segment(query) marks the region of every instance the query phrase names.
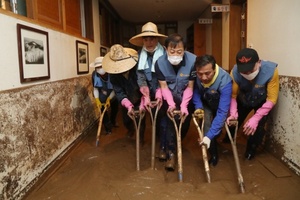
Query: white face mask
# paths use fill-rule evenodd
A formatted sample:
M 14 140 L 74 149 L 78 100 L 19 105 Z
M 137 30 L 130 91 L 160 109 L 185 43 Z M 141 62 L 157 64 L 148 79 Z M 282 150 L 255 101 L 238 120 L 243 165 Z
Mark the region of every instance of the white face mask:
M 173 65 L 177 65 L 182 61 L 183 57 L 181 56 L 168 56 L 168 58 L 169 62 Z
M 96 72 L 101 75 L 104 75 L 106 73 L 103 68 L 99 68 L 95 70 L 97 71 Z
M 259 71 L 259 69 L 257 69 L 257 70 L 253 72 L 250 74 L 244 74 L 240 73 L 244 78 L 248 80 L 252 80 L 258 75 Z

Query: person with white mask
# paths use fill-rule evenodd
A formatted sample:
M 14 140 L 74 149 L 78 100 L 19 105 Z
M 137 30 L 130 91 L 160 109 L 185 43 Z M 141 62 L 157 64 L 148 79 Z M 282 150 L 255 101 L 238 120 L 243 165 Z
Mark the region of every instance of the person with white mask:
M 279 64 L 270 61 L 260 60 L 256 50 L 249 48 L 244 48 L 237 53 L 236 58 L 236 63 L 231 72 L 231 76 L 233 80 L 231 103 L 230 107 L 229 116 L 225 122 L 230 125 L 230 120 L 238 120 L 238 125 L 241 126 L 246 119 L 248 119 L 243 126 L 243 133 L 248 136 L 245 157 L 246 159 L 250 160 L 254 158 L 258 147 L 261 145 L 266 134 L 265 125 L 266 124 L 268 115 L 277 102 L 279 90 L 279 78 L 277 65 Z M 251 117 L 247 118 L 248 114 L 254 110 L 254 113 Z M 231 127 L 231 134 L 234 135 L 234 127 Z M 224 137 L 223 142 L 228 142 L 228 138 Z
M 119 105 L 117 100 L 115 96 L 115 92 L 113 90 L 113 86 L 110 81 L 110 76 L 102 67 L 102 65 L 103 57 L 97 57 L 94 62 L 90 63 L 90 67 L 95 69 L 92 73 L 92 76 L 93 92 L 95 100 L 97 107 L 103 111 L 105 106 L 110 107 L 110 113 L 106 112 L 103 117 L 103 122 L 106 133 L 106 134 L 110 134 L 112 132 L 112 128 L 114 127 L 118 127 L 116 120 Z
M 157 59 L 165 53 L 165 48 L 161 45 L 164 41 L 167 36 L 159 33 L 156 25 L 152 22 L 148 22 L 143 25 L 140 33 L 132 37 L 129 41 L 132 44 L 142 48 L 138 52 L 139 57 L 137 65 L 137 82 L 140 88 L 140 91 L 143 95 L 141 101 L 143 105 L 140 106 L 141 109 L 145 109 L 150 107 L 161 106 L 162 100 L 161 92 L 158 83 L 156 75 L 154 66 Z M 166 161 L 166 149 L 165 145 L 166 123 L 166 116 L 160 111 L 158 114 L 156 122 L 156 134 L 159 138 L 160 142 L 160 150 L 158 154 L 159 161 Z M 152 110 L 154 116 L 155 109 L 154 107 Z M 157 103 L 152 105 L 151 101 Z
M 185 50 L 185 44 L 182 36 L 176 33 L 173 33 L 167 37 L 165 41 L 166 53 L 158 59 L 155 65 L 155 69 L 157 77 L 161 90 L 164 103 L 161 109 L 172 117 L 174 110 L 180 110 L 180 119 L 175 116 L 174 117 L 178 124 L 183 117 L 184 122 L 182 123 L 181 134 L 183 140 L 190 126 L 191 114 L 193 113 L 194 109 L 193 103 L 190 101 L 193 95 L 194 82 L 196 78 L 196 72 L 194 66 L 196 55 L 193 54 Z M 167 122 L 167 160 L 165 167 L 168 170 L 175 170 L 175 158 L 177 147 L 175 126 L 168 117 Z

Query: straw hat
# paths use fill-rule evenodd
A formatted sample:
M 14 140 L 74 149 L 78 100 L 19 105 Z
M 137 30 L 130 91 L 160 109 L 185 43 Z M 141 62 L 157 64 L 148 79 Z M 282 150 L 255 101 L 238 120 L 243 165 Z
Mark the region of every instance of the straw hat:
M 137 62 L 138 58 L 138 54 L 136 50 L 129 48 L 123 48 L 120 44 L 116 44 L 111 47 L 109 52 L 104 56 L 102 64 L 104 70 L 108 73 L 113 74 L 117 74 L 125 72 L 129 70 L 135 66 Z
M 132 44 L 138 46 L 143 46 L 143 37 L 151 36 L 158 37 L 161 44 L 163 44 L 165 39 L 168 36 L 161 34 L 159 34 L 158 31 L 157 27 L 154 23 L 150 22 L 148 22 L 142 26 L 142 30 L 140 34 L 137 35 L 132 37 L 129 41 Z
M 95 57 L 95 61 L 91 63 L 90 63 L 89 67 L 94 68 L 102 66 L 103 57 L 97 57 L 96 59 Z

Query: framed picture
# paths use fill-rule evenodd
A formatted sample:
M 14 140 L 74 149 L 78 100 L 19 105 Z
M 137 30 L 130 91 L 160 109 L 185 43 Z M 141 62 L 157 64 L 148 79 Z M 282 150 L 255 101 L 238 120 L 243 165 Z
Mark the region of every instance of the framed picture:
M 104 56 L 103 57 L 107 54 L 107 48 L 103 47 L 100 47 L 100 56 Z
M 77 65 L 77 74 L 80 74 L 89 73 L 89 59 L 88 61 L 89 55 L 88 48 L 88 44 L 80 41 L 76 41 L 76 47 Z
M 18 45 L 19 63 L 20 79 L 21 83 L 23 83 L 41 80 L 50 79 L 50 75 L 49 52 L 49 47 L 48 34 L 47 32 L 30 27 L 21 24 L 17 24 L 17 33 Z

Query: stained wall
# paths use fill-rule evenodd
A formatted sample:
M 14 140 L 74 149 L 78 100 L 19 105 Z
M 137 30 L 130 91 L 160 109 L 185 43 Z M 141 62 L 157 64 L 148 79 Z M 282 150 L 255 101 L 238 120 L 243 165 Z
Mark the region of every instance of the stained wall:
M 300 117 L 299 119 L 300 111 L 300 78 L 298 77 L 280 76 L 280 90 L 278 102 L 274 108 L 271 114 L 272 117 L 268 127 L 269 127 L 270 131 L 270 140 L 268 146 L 269 150 L 277 157 L 283 161 L 294 171 L 299 175 L 300 175 L 300 135 Z
M 300 0 L 294 0 L 284 1 L 280 0 L 247 0 L 247 46 L 251 46 L 256 49 L 261 59 L 272 61 L 278 64 L 278 70 L 280 77 L 280 89 L 279 98 L 277 104 L 272 112 L 272 123 L 269 125 L 271 142 L 270 149 L 276 157 L 284 162 L 299 175 L 300 175 L 300 113 L 299 103 L 300 72 L 299 68 L 300 58 L 299 54 L 300 50 L 300 43 L 299 38 L 300 24 L 298 23 L 300 16 Z
M 97 118 L 94 105 L 93 100 L 90 76 L 84 76 L 82 77 L 32 86 L 24 88 L 4 91 L 0 92 L 0 189 L 0 199 L 16 199 L 24 194 L 28 188 L 52 163 L 68 149 L 72 144 Z

